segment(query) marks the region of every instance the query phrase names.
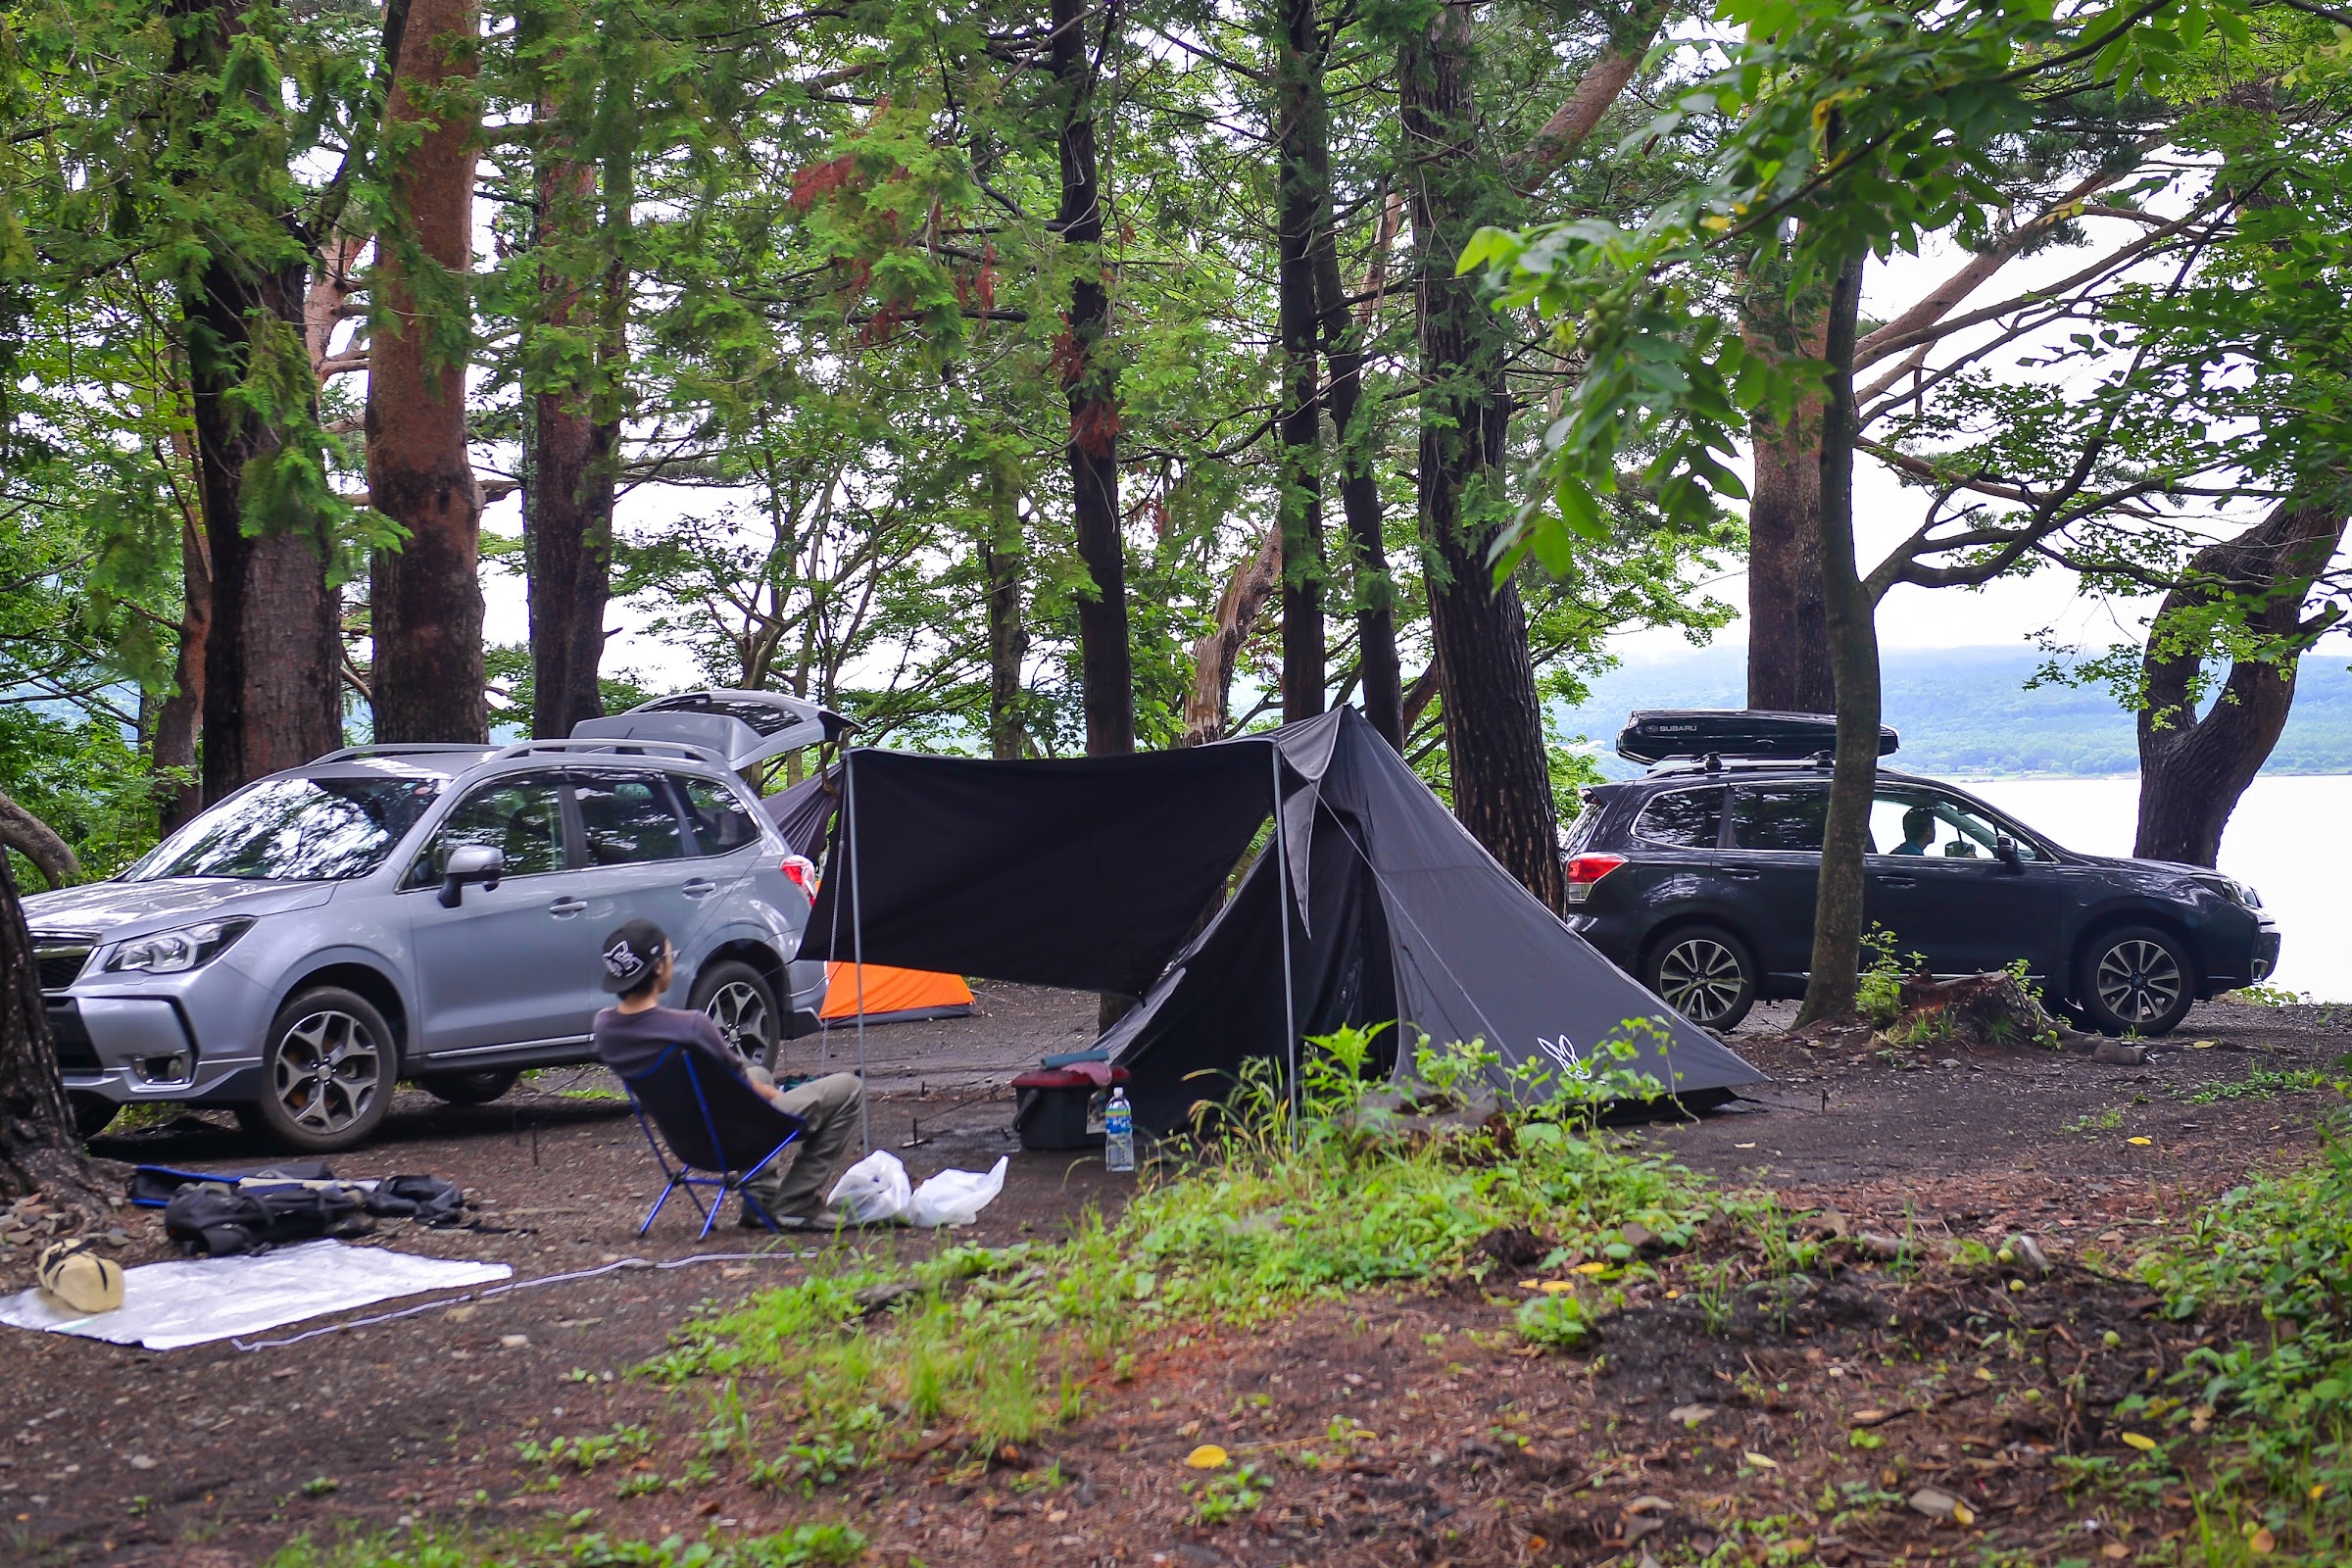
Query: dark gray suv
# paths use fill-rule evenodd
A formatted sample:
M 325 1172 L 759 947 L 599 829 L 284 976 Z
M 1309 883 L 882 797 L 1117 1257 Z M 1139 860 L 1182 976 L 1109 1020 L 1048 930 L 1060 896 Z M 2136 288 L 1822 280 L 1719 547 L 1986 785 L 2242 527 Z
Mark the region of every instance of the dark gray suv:
M 677 1004 L 708 1010 L 745 1056 L 772 1065 L 779 1043 L 816 1028 L 824 965 L 795 958 L 814 891 L 814 870 L 779 839 L 736 770 L 838 732 L 841 720 L 806 703 L 767 694 L 705 691 L 581 725 L 571 740 L 508 745 L 354 747 L 251 784 L 199 815 L 117 878 L 24 900 L 65 1082 L 85 1134 L 101 1129 L 126 1102 L 224 1104 L 288 1148 L 317 1152 L 352 1147 L 373 1132 L 402 1077 L 453 1102 L 481 1103 L 507 1092 L 523 1068 L 587 1060 L 590 1020 L 600 1004 L 598 941 L 625 918 L 650 917 L 670 933 L 680 955 Z
M 1805 989 L 1830 777 L 1826 752 L 1834 727 L 1813 715 L 1680 712 L 1636 714 L 1618 749 L 1653 768 L 1642 780 L 1589 788 L 1565 851 L 1571 927 L 1691 1020 L 1720 1030 L 1735 1027 L 1758 999 L 1799 997 Z M 2281 935 L 2253 890 L 2211 868 L 2076 853 L 1947 783 L 1881 769 L 1873 802 L 1865 885 L 1866 918 L 1890 933 L 1897 956 L 1921 955 L 1936 974 L 1984 973 L 2022 959 L 2050 1001 L 2103 1033 L 2159 1036 L 2177 1027 L 2194 1001 L 2266 979 L 2278 963 Z

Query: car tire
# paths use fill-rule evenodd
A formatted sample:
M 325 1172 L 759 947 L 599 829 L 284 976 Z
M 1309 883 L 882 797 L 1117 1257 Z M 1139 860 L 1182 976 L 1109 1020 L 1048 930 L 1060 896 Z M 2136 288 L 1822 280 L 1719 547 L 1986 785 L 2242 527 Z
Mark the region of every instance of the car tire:
M 2147 1039 L 2165 1035 L 2180 1025 L 2196 999 L 2192 962 L 2180 940 L 2159 928 L 2128 925 L 2100 933 L 2084 946 L 2076 968 L 2074 998 L 2089 1026 L 2110 1037 L 2132 1033 Z
M 419 1076 L 415 1080 L 417 1086 L 445 1103 L 464 1106 L 482 1105 L 496 1101 L 511 1091 L 519 1080 L 520 1072 L 516 1069 L 479 1069 L 466 1072 L 443 1072 Z
M 1653 945 L 1640 978 L 1647 987 L 1689 1020 L 1704 1028 L 1727 1033 L 1742 1021 L 1757 1000 L 1759 972 L 1750 948 L 1736 935 L 1718 926 L 1692 925 L 1673 930 Z
M 748 1063 L 773 1071 L 782 1034 L 783 1019 L 772 985 L 760 971 L 740 960 L 727 959 L 708 965 L 698 977 L 690 995 L 689 1008 L 709 1015 L 727 1045 Z
M 70 1094 L 68 1098 L 77 1137 L 85 1141 L 97 1136 L 113 1123 L 122 1107 L 119 1103 L 95 1095 Z
M 238 1106 L 239 1121 L 290 1151 L 314 1154 L 345 1150 L 363 1143 L 377 1129 L 387 1111 L 397 1072 L 397 1042 L 381 1012 L 365 998 L 342 987 L 324 986 L 305 990 L 289 1000 L 273 1019 L 263 1055 L 261 1099 Z

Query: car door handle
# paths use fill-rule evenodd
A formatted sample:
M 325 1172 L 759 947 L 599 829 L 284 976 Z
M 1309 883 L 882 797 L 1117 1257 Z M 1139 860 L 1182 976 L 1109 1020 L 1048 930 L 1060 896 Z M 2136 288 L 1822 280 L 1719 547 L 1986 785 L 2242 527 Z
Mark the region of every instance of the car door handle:
M 575 916 L 586 910 L 590 906 L 586 901 L 569 898 L 564 898 L 551 903 L 547 911 L 553 916 L 560 919 Z
M 1731 868 L 1722 868 L 1722 874 L 1731 879 L 1750 882 L 1760 880 L 1760 872 L 1754 870 Z
M 1886 874 L 1880 874 L 1874 879 L 1886 887 L 1904 889 L 1914 888 L 1918 885 L 1916 878 L 1909 876 Z
M 699 878 L 685 883 L 680 891 L 690 900 L 699 900 L 710 896 L 717 891 L 719 885 L 716 881 L 706 878 Z

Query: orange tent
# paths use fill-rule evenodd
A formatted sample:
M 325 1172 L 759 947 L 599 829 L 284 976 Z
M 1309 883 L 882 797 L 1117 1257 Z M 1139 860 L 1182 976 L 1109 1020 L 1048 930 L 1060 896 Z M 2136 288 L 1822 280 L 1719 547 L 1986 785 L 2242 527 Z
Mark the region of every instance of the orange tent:
M 976 1009 L 974 997 L 961 976 L 869 964 L 862 966 L 863 1007 L 868 1023 L 971 1015 Z M 828 990 L 820 1017 L 826 1025 L 855 1021 L 859 1009 L 859 966 L 845 961 L 828 963 Z

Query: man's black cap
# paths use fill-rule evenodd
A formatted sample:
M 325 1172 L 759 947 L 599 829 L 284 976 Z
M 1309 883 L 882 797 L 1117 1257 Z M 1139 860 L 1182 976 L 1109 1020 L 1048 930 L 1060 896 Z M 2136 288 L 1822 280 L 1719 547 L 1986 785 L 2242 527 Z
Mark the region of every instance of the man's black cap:
M 658 925 L 647 919 L 633 919 L 616 928 L 604 939 L 601 953 L 604 971 L 603 986 L 608 993 L 624 994 L 639 987 L 652 975 L 668 944 L 665 935 Z

